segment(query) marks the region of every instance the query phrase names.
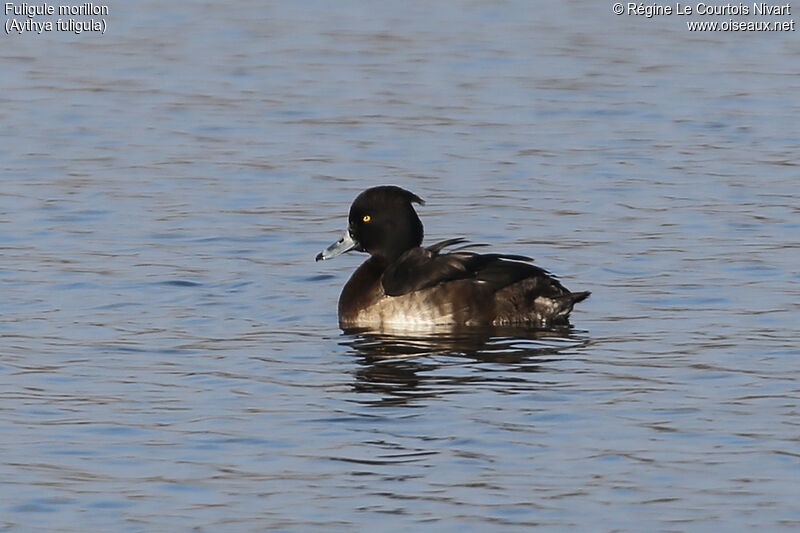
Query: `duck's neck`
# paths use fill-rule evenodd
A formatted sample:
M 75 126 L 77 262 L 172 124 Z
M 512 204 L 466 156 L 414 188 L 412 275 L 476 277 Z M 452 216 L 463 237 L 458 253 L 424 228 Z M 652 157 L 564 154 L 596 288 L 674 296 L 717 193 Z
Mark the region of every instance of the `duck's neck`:
M 355 314 L 373 304 L 376 300 L 384 295 L 381 278 L 389 263 L 383 258 L 372 256 L 359 266 L 344 286 L 339 299 L 339 313 L 340 321 L 349 318 L 345 315 Z M 347 309 L 343 309 L 343 303 L 347 303 Z

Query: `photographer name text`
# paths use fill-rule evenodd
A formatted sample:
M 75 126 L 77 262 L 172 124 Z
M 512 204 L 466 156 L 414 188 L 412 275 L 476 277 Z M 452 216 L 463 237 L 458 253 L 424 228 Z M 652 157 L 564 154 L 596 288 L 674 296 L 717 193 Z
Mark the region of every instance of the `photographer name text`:
M 703 2 L 692 4 L 677 3 L 673 4 L 627 2 L 614 4 L 614 12 L 619 15 L 642 16 L 648 18 L 659 16 L 681 15 L 720 16 L 786 16 L 791 15 L 791 3 L 782 4 L 758 3 L 748 4 L 740 3 L 712 4 Z

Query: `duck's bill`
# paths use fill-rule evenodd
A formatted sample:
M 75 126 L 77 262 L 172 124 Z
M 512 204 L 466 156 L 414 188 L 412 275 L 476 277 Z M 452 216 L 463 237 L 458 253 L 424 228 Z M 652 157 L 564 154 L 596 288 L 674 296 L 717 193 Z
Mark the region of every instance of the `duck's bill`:
M 351 236 L 349 231 L 347 229 L 342 237 L 342 238 L 325 249 L 316 256 L 316 261 L 332 259 L 347 252 L 356 248 L 358 244 Z

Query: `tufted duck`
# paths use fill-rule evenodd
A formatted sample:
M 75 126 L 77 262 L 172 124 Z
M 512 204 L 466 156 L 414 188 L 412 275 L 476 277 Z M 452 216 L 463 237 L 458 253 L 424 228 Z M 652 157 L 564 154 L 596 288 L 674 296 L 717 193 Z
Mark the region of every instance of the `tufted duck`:
M 480 254 L 466 250 L 474 246 L 459 238 L 442 241 L 426 248 L 422 247 L 423 226 L 411 203 L 425 204 L 418 196 L 397 186 L 380 186 L 364 190 L 350 207 L 348 227 L 342 238 L 317 255 L 316 261 L 330 259 L 352 250 L 370 253 L 371 257 L 358 268 L 343 288 L 338 305 L 339 324 L 341 328 L 386 327 L 422 327 L 438 325 L 478 325 L 544 327 L 568 325 L 568 316 L 574 304 L 588 298 L 590 291 L 571 293 L 546 271 L 529 263 L 531 259 L 523 256 L 500 254 Z M 442 250 L 455 245 L 462 245 L 448 252 Z

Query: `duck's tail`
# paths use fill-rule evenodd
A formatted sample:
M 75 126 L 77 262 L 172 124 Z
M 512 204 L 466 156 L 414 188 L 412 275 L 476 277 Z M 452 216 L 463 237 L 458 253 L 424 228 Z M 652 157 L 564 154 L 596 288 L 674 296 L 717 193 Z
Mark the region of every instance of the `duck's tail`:
M 591 295 L 591 291 L 580 291 L 582 292 L 571 293 L 567 295 L 570 299 L 572 304 L 580 302 L 586 299 Z
M 592 292 L 588 291 L 580 291 L 582 292 L 569 293 L 553 298 L 555 304 L 555 316 L 566 318 L 572 310 L 575 304 L 588 298 Z

